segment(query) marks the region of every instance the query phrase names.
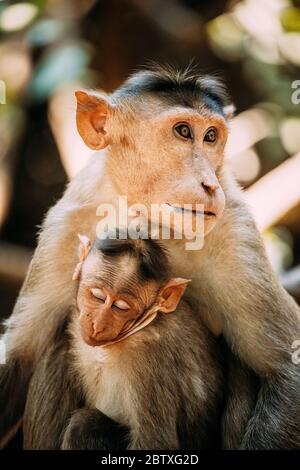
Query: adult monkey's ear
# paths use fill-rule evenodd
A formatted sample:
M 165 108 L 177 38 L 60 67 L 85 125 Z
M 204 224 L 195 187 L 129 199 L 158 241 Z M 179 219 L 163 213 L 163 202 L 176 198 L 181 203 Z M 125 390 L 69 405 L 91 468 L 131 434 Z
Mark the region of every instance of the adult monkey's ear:
M 111 110 L 108 100 L 104 93 L 102 94 L 95 94 L 82 91 L 76 91 L 75 94 L 77 101 L 77 107 L 76 120 L 78 132 L 87 146 L 94 150 L 98 150 L 102 149 L 108 145 L 108 140 L 105 129 L 107 117 Z
M 229 120 L 233 118 L 235 113 L 236 109 L 234 105 L 235 104 L 230 104 L 223 107 L 223 112 L 225 116 L 225 118 Z
M 232 104 L 225 85 L 223 81 L 219 77 L 210 75 L 205 75 L 199 77 L 197 81 L 199 84 L 204 94 L 209 98 L 216 102 L 221 108 L 225 119 L 229 120 L 234 117 L 235 110 L 235 106 Z
M 163 313 L 170 313 L 175 311 L 180 300 L 185 291 L 188 283 L 192 281 L 187 279 L 181 278 L 172 278 L 166 282 L 161 289 L 158 295 L 158 310 Z

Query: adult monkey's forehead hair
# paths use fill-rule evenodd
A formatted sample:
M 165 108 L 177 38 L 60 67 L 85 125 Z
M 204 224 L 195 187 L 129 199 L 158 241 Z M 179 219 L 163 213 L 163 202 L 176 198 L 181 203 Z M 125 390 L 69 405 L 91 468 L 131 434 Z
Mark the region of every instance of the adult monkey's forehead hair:
M 210 110 L 223 116 L 233 112 L 233 106 L 229 107 L 231 102 L 225 86 L 222 80 L 218 77 L 210 75 L 203 75 L 197 72 L 195 68 L 189 67 L 184 70 L 178 70 L 174 67 L 153 65 L 152 69 L 142 70 L 132 75 L 113 95 L 116 100 L 130 98 L 135 99 L 140 95 L 152 95 L 158 97 L 164 102 L 169 105 L 193 108 L 198 110 L 201 105 Z

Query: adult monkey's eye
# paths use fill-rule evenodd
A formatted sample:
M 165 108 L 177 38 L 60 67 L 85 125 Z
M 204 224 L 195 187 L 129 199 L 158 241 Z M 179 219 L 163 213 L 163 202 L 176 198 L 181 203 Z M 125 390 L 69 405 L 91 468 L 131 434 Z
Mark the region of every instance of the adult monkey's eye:
M 213 126 L 206 131 L 204 138 L 204 141 L 211 143 L 214 143 L 216 141 L 217 137 L 217 131 Z
M 178 124 L 176 124 L 173 129 L 174 134 L 178 137 L 178 136 L 185 139 L 192 139 L 192 135 L 190 127 L 186 124 L 182 123 Z

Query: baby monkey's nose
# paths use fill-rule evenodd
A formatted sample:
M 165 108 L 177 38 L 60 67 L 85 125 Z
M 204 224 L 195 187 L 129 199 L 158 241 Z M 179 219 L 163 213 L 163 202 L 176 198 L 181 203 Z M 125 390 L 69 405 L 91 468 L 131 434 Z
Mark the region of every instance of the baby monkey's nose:
M 98 320 L 94 320 L 92 323 L 93 332 L 94 336 L 97 336 L 101 334 L 106 330 L 106 326 L 102 323 L 97 321 Z

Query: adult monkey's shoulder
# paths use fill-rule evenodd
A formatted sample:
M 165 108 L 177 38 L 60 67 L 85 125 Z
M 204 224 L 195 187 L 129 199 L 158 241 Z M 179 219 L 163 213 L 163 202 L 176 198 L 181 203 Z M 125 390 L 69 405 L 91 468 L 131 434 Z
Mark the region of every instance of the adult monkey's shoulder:
M 222 170 L 224 149 L 227 137 L 228 99 L 222 83 L 217 78 L 202 76 L 190 70 L 182 71 L 158 68 L 133 75 L 118 91 L 111 95 L 83 92 L 77 96 L 78 102 L 77 122 L 79 131 L 86 144 L 95 149 L 107 148 L 103 172 L 109 188 L 104 197 L 104 203 L 113 195 L 127 195 L 129 204 L 137 202 L 150 206 L 152 202 L 167 204 L 176 210 L 187 203 L 204 205 L 205 224 L 204 230 L 206 237 L 204 248 L 192 254 L 181 248 L 179 267 L 184 277 L 186 271 L 193 271 L 193 290 L 199 304 L 199 314 L 209 312 L 210 316 L 218 318 L 223 334 L 235 354 L 258 374 L 262 381 L 262 389 L 243 444 L 246 448 L 300 448 L 300 432 L 298 428 L 300 408 L 299 388 L 300 371 L 290 360 L 291 345 L 300 335 L 299 308 L 281 287 L 264 254 L 263 243 L 245 207 L 239 202 L 234 183 L 228 185 L 227 169 Z M 52 333 L 63 319 L 74 292 L 69 280 L 76 257 L 75 239 L 78 232 L 95 235 L 94 219 L 95 201 L 92 194 L 98 178 L 91 175 L 83 183 L 80 177 L 72 182 L 61 202 L 50 212 L 43 229 L 30 271 L 4 335 L 8 353 L 8 364 L 15 360 L 23 361 L 26 356 L 32 370 L 43 353 Z M 4 426 L 12 426 L 22 413 L 22 399 L 16 413 L 11 413 L 12 421 Z M 13 374 L 9 374 L 11 389 L 13 394 Z M 97 189 L 97 204 L 103 193 Z M 227 207 L 224 211 L 224 192 L 227 199 Z M 0 394 L 2 417 L 4 402 Z

